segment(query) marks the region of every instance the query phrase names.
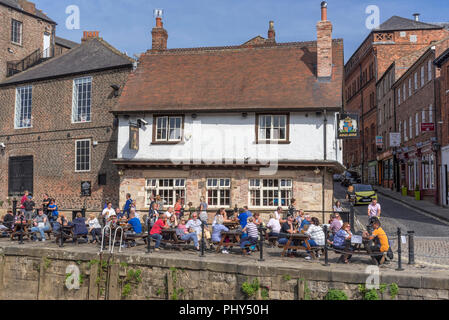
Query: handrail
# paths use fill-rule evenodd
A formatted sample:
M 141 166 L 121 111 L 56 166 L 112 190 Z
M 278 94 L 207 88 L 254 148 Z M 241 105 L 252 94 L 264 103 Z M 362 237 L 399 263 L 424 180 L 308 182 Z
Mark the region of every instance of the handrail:
M 43 51 L 39 48 L 21 60 L 17 62 L 11 61 L 7 62 L 7 77 L 9 77 L 26 70 L 40 63 L 43 59 L 47 59 L 52 57 L 55 49 L 51 46 Z
M 100 250 L 100 253 L 103 252 L 104 243 L 105 233 L 106 228 L 109 228 L 110 232 L 109 237 L 109 242 L 108 251 L 111 251 L 112 232 L 111 226 L 107 225 L 103 227 L 102 232 L 102 238 Z
M 121 253 L 122 244 L 123 240 L 123 236 L 124 230 L 121 226 L 118 226 L 115 231 L 114 236 L 114 238 L 112 246 L 112 251 L 111 249 L 110 253 L 113 253 L 116 241 L 117 232 L 120 228 L 121 230 L 121 234 L 119 248 L 119 253 Z

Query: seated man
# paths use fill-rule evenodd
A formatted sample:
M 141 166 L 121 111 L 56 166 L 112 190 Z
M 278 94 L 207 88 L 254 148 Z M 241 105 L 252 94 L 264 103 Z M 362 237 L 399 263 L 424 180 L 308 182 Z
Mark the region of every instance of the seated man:
M 223 216 L 220 215 L 216 217 L 216 223 L 212 228 L 212 234 L 211 239 L 213 243 L 220 243 L 221 241 L 222 236 L 221 235 L 222 232 L 227 232 L 230 230 L 225 226 L 223 224 L 224 220 Z M 225 249 L 224 250 L 223 248 L 222 253 L 230 253 Z
M 279 220 L 277 219 L 276 218 L 274 214 L 270 214 L 270 219 L 268 223 L 267 222 L 267 227 L 270 231 L 268 234 L 269 237 L 279 237 L 279 234 L 281 230 L 281 226 Z
M 377 219 L 373 221 L 373 225 L 372 223 L 373 229 L 372 236 L 369 236 L 368 240 L 373 240 L 375 241 L 375 245 L 370 248 L 372 252 L 379 252 L 382 254 L 372 257 L 377 261 L 379 265 L 383 264 L 385 261 L 385 255 L 388 251 L 390 246 L 389 245 L 388 237 L 387 236 L 385 232 L 381 227 L 381 222 Z
M 33 234 L 33 238 L 38 242 L 38 238 L 34 236 L 34 233 L 40 232 L 40 239 L 42 242 L 46 241 L 45 232 L 50 230 L 51 228 L 50 223 L 46 215 L 44 214 L 42 209 L 38 209 L 38 214 L 33 221 L 33 228 L 32 226 L 31 231 Z
M 73 221 L 74 228 L 73 233 L 74 231 L 74 236 L 76 237 L 80 236 L 87 239 L 88 232 L 88 228 L 87 228 L 85 219 L 82 215 L 81 212 L 78 212 L 75 219 Z
M 48 217 L 50 221 L 51 222 L 56 221 L 59 215 L 58 208 L 55 202 L 55 199 L 51 198 L 53 199 L 50 199 L 50 203 L 48 207 L 47 206 Z
M 249 216 L 248 221 L 248 222 L 245 227 L 242 231 L 247 233 L 248 237 L 244 239 L 243 238 L 240 247 L 244 250 L 246 249 L 248 255 L 250 255 L 251 251 L 249 247 L 246 246 L 250 245 L 248 246 L 253 246 L 257 244 L 258 238 L 258 231 L 257 226 L 254 222 L 254 218 Z
M 305 215 L 304 218 L 301 223 L 299 229 L 300 230 L 305 229 L 303 228 L 307 225 L 310 225 L 311 223 L 311 216 L 309 215 Z
M 197 234 L 198 240 L 200 240 L 202 236 L 202 229 L 201 227 L 202 223 L 200 219 L 198 219 L 198 215 L 195 211 L 192 215 L 192 219 L 189 220 L 186 225 L 186 228 L 191 229 Z
M 128 226 L 131 227 L 131 230 L 125 232 L 125 235 L 130 236 L 136 235 L 140 235 L 142 232 L 142 226 L 140 220 L 136 217 L 135 212 L 135 208 L 131 208 L 129 215 Z M 134 239 L 132 240 L 131 241 L 131 246 L 135 246 L 136 244 Z
M 151 229 L 149 237 L 156 240 L 155 248 L 155 252 L 161 250 L 159 249 L 160 243 L 162 239 L 162 231 L 163 229 L 167 229 L 168 227 L 166 223 L 167 218 L 165 214 L 161 214 L 163 215 L 160 215 L 158 220 L 156 221 Z M 147 240 L 150 241 L 150 239 Z
M 298 231 L 294 226 L 293 222 L 294 218 L 291 215 L 287 217 L 287 222 L 283 223 L 280 231 L 278 242 L 279 244 L 283 245 L 287 244 L 289 234 L 293 234 L 298 233 Z M 297 240 L 293 240 L 293 245 L 297 246 L 300 242 Z M 291 253 L 290 248 L 288 251 L 288 255 L 292 254 Z
M 198 251 L 200 249 L 197 234 L 191 229 L 189 230 L 186 226 L 187 219 L 182 218 L 179 225 L 177 226 L 176 230 L 176 234 L 181 240 L 186 241 L 193 241 L 195 247 Z
M 8 230 L 12 230 L 14 222 L 14 217 L 12 213 L 12 210 L 8 210 L 8 211 L 4 217 L 3 216 L 3 221 L 1 225 L 0 226 L 0 232 L 4 232 Z

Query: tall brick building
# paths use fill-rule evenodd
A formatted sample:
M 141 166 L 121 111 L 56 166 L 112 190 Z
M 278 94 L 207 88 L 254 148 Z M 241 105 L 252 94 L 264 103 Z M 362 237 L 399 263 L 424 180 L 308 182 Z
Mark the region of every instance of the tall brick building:
M 344 72 L 345 84 L 344 91 L 345 111 L 359 114 L 360 120 L 360 130 L 361 134 L 359 139 L 344 142 L 344 164 L 349 168 L 359 171 L 365 182 L 378 183 L 378 174 L 377 151 L 375 139 L 377 132 L 377 104 L 376 83 L 390 66 L 392 62 L 413 52 L 429 45 L 433 41 L 441 40 L 449 35 L 445 25 L 424 23 L 419 21 L 393 16 L 371 32 L 356 51 L 346 63 Z
M 116 157 L 117 147 L 117 126 L 113 116 L 110 112 L 117 101 L 128 75 L 133 67 L 133 60 L 118 51 L 98 36 L 98 32 L 85 32 L 82 44 L 70 49 L 71 43 L 64 43 L 68 50 L 58 56 L 11 77 L 0 83 L 0 142 L 5 146 L 0 148 L 0 199 L 21 194 L 25 188 L 30 190 L 39 201 L 45 191 L 55 198 L 61 210 L 81 209 L 85 200 L 80 198 L 80 186 L 82 181 L 90 181 L 92 185 L 92 196 L 87 198 L 87 209 L 92 210 L 101 210 L 105 201 L 110 200 L 118 204 L 118 192 L 119 180 L 116 169 L 109 160 Z
M 141 56 L 138 68 L 130 76 L 114 113 L 119 117 L 118 157 L 114 162 L 120 170 L 120 200 L 124 200 L 126 192 L 130 192 L 136 200 L 138 208 L 148 208 L 150 195 L 159 194 L 168 205 L 173 205 L 178 197 L 198 207 L 201 195 L 205 197 L 211 212 L 221 207 L 230 208 L 247 205 L 254 211 L 269 212 L 279 206 L 287 208 L 292 198 L 297 199 L 298 206 L 322 218 L 322 210 L 332 210 L 333 188 L 332 173 L 342 171 L 341 147 L 335 137 L 337 121 L 336 114 L 342 110 L 341 94 L 343 79 L 343 43 L 341 39 L 332 39 L 332 24 L 327 19 L 327 4 L 322 2 L 321 19 L 317 25 L 317 41 L 282 43 L 277 42 L 273 22 L 269 23 L 268 38 L 257 36 L 241 45 L 218 47 L 167 49 L 168 34 L 158 16 L 153 33 L 153 48 Z
M 440 75 L 437 94 L 439 95 L 440 106 L 440 118 L 441 124 L 438 137 L 441 147 L 441 166 L 439 171 L 441 174 L 440 184 L 441 204 L 445 206 L 449 206 L 449 49 L 447 49 L 436 58 L 435 63 L 437 70 Z

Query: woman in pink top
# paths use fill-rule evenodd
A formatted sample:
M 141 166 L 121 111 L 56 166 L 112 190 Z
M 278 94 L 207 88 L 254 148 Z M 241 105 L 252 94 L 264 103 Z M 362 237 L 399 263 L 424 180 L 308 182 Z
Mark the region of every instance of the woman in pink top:
M 21 211 L 25 212 L 23 211 L 25 211 L 24 203 L 28 198 L 29 193 L 27 189 L 26 191 L 25 189 L 23 197 L 21 199 L 21 208 L 20 206 Z

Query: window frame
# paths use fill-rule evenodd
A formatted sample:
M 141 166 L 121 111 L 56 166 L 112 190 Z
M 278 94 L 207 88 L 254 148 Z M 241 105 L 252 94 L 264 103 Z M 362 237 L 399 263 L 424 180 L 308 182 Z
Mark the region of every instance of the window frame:
M 173 207 L 176 203 L 177 194 L 176 190 L 181 190 L 181 197 L 184 201 L 184 203 L 188 203 L 186 198 L 187 194 L 187 178 L 177 177 L 175 178 L 145 178 L 145 207 L 149 208 L 150 204 L 149 200 L 149 196 L 153 190 L 154 191 L 153 196 L 160 195 L 162 200 L 166 201 L 164 197 L 161 194 L 161 190 L 167 190 L 172 192 L 173 203 L 165 203 L 163 207 Z M 172 186 L 160 186 L 160 181 L 164 181 L 173 180 Z M 183 182 L 182 186 L 176 186 L 176 181 Z M 149 185 L 148 181 L 155 181 L 154 187 L 153 184 Z M 160 208 L 159 211 L 162 212 L 164 208 Z
M 72 124 L 87 123 L 93 122 L 92 121 L 92 113 L 93 81 L 93 77 L 91 76 L 85 76 L 87 77 L 83 77 L 75 78 L 73 79 L 72 100 Z M 76 120 L 78 117 L 81 118 L 81 115 L 78 114 L 79 104 L 79 92 L 78 88 L 79 84 L 77 81 L 85 81 L 83 80 L 87 80 L 89 81 L 85 83 L 88 84 L 90 83 L 90 97 L 91 98 L 87 99 L 87 90 L 85 94 L 86 96 L 86 101 L 89 101 L 89 105 L 88 108 L 89 112 L 88 116 L 89 120 L 85 120 L 85 121 L 80 120 L 80 121 Z M 87 106 L 83 107 L 87 110 Z
M 276 209 L 279 205 L 283 208 L 288 208 L 290 203 L 293 198 L 293 179 L 287 178 L 274 178 L 270 179 L 258 178 L 248 178 L 248 204 L 249 208 L 254 209 Z M 277 191 L 278 193 L 277 199 L 279 204 L 275 205 L 276 204 L 264 206 L 263 203 L 266 198 L 268 203 L 269 197 L 264 197 L 264 191 Z M 264 180 L 277 180 L 278 187 L 264 187 Z M 259 205 L 255 204 L 254 206 L 252 203 L 252 190 L 258 194 L 255 199 L 259 199 Z M 286 203 L 282 206 L 282 191 L 287 191 L 289 196 L 286 199 Z M 282 186 L 282 181 L 289 182 L 290 185 Z M 252 185 L 252 182 L 255 182 L 258 181 L 257 186 L 256 184 Z
M 23 44 L 23 22 L 12 18 L 11 21 L 11 29 L 10 40 L 13 44 L 22 46 Z M 14 24 L 17 23 L 18 23 L 20 27 L 19 33 L 18 34 L 20 42 L 18 42 L 14 41 L 13 36 L 14 38 L 15 32 L 14 32 L 15 27 Z
M 255 128 L 256 140 L 256 144 L 272 144 L 270 143 L 277 144 L 289 144 L 291 143 L 290 138 L 290 113 L 257 113 L 255 119 Z M 260 125 L 259 127 L 260 121 L 260 117 L 263 116 L 285 116 L 285 139 L 277 139 L 261 140 L 259 136 L 260 130 Z M 273 119 L 271 122 L 271 127 L 270 132 L 272 135 L 273 131 Z
M 91 164 L 92 160 L 92 143 L 91 139 L 87 138 L 88 139 L 79 139 L 75 140 L 75 172 L 78 173 L 91 172 L 92 166 Z M 88 147 L 89 153 L 89 160 L 88 165 L 89 163 L 89 169 L 87 170 L 79 170 L 77 169 L 78 159 L 78 143 L 80 142 L 84 142 L 87 141 L 89 142 L 89 149 Z
M 184 138 L 185 116 L 186 115 L 172 114 L 162 114 L 160 115 L 153 115 L 153 122 L 152 143 L 150 144 L 177 144 L 183 142 Z M 181 124 L 180 128 L 181 132 L 180 140 L 176 139 L 177 140 L 170 139 L 169 135 L 170 131 L 170 118 L 181 118 Z M 166 139 L 162 140 L 157 140 L 158 120 L 160 118 L 167 118 L 166 127 Z
M 15 108 L 14 129 L 25 129 L 33 127 L 32 107 L 33 93 L 33 85 L 28 85 L 26 86 L 16 87 Z M 21 120 L 25 108 L 27 109 L 29 116 L 29 126 L 23 126 L 23 121 L 25 121 L 25 118 Z M 29 105 L 25 106 L 23 105 L 22 90 L 27 90 L 29 96 L 27 97 L 26 101 L 29 101 Z M 22 126 L 19 126 L 19 121 L 22 121 Z M 18 105 L 20 102 L 20 106 Z
M 206 202 L 210 208 L 216 208 L 220 207 L 229 208 L 231 207 L 231 195 L 232 187 L 231 178 L 219 178 L 214 177 L 210 178 L 206 178 Z M 217 191 L 217 197 L 213 197 L 217 199 L 217 204 L 213 204 L 209 203 L 209 191 Z M 221 191 L 229 191 L 229 204 L 225 204 L 223 200 L 227 197 L 221 197 Z M 217 184 L 216 186 L 212 185 L 209 185 L 209 181 L 217 180 Z M 223 181 L 229 183 L 224 183 L 224 185 L 221 184 L 221 180 L 225 180 Z

